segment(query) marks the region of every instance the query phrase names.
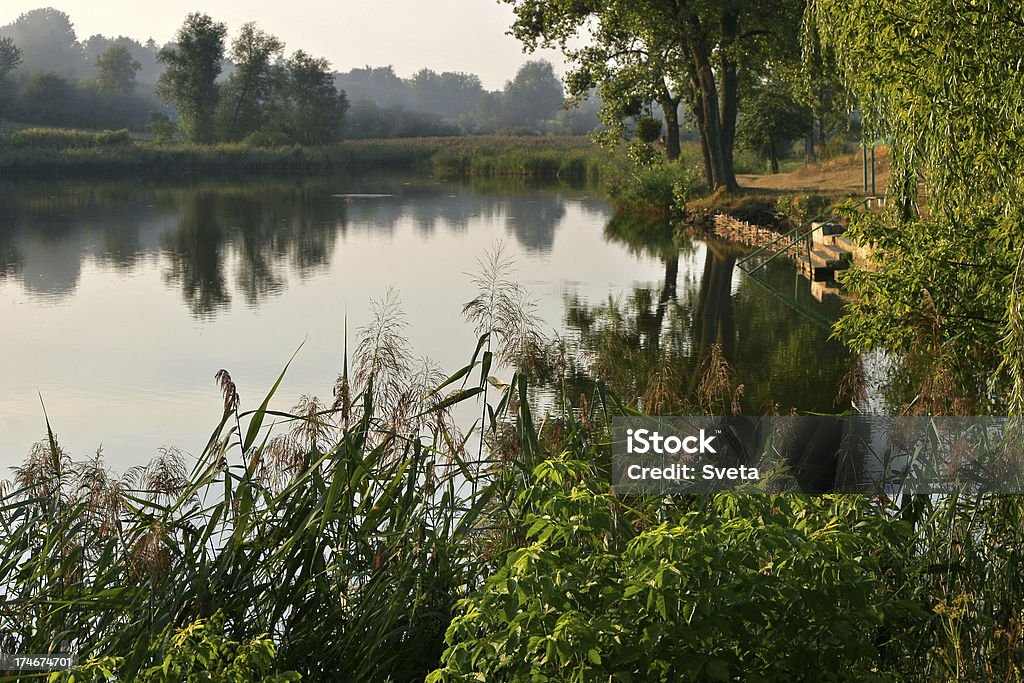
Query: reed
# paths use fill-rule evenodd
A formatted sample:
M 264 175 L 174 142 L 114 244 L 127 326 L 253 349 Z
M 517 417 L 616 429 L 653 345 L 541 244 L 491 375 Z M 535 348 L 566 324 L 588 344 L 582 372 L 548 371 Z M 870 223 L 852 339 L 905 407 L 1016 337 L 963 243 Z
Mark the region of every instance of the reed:
M 68 130 L 28 130 L 0 138 L 0 173 L 7 177 L 44 174 L 48 176 L 116 175 L 131 172 L 152 176 L 300 173 L 317 173 L 370 168 L 415 169 L 432 171 L 443 177 L 511 177 L 580 180 L 597 179 L 605 154 L 584 137 L 548 137 L 526 138 L 491 136 L 349 140 L 338 144 L 318 147 L 288 146 L 261 147 L 242 143 L 222 143 L 214 145 L 161 144 L 132 139 L 123 132 L 94 133 Z
M 70 458 L 50 429 L 0 494 L 0 648 L 8 652 L 77 652 L 89 660 L 74 680 L 148 680 L 155 667 L 194 672 L 201 648 L 223 648 L 244 680 L 323 679 L 421 681 L 515 680 L 534 671 L 558 679 L 708 680 L 754 674 L 767 681 L 800 680 L 1021 680 L 1024 657 L 1024 584 L 1018 569 L 1024 556 L 1024 505 L 1019 497 L 960 498 L 731 495 L 677 498 L 613 497 L 606 490 L 610 422 L 615 415 L 637 414 L 599 379 L 575 395 L 565 376 L 565 349 L 537 331 L 508 263 L 497 250 L 481 262 L 477 297 L 464 309 L 480 335 L 469 363 L 448 376 L 410 353 L 397 293 L 381 298 L 335 383 L 333 403 L 306 395 L 287 413 L 269 408 L 285 372 L 255 409 L 225 370 L 216 374 L 225 407 L 206 447 L 194 463 L 173 448 L 121 477 L 104 466 L 102 452 L 80 463 Z M 703 368 L 694 402 L 674 409 L 727 411 L 743 385 L 715 351 Z M 644 387 L 644 406 L 663 406 L 682 379 L 663 370 Z M 480 400 L 482 419 L 463 435 L 454 427 L 452 410 Z M 560 370 L 538 372 L 535 357 Z M 487 446 L 471 458 L 473 437 Z

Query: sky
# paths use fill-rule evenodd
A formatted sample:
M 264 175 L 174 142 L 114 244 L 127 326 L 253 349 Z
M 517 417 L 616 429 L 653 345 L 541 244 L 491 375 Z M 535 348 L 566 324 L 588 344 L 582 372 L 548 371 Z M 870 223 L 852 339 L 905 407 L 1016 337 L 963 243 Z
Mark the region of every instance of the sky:
M 131 0 L 0 0 L 0 25 L 8 24 L 24 12 L 49 5 L 70 15 L 80 40 L 98 33 L 112 37 L 123 35 L 145 42 L 150 36 L 160 45 L 170 41 L 188 13 L 199 10 L 228 25 L 230 40 L 245 22 L 255 21 L 262 29 L 283 39 L 289 52 L 299 49 L 328 59 L 336 71 L 347 71 L 355 67 L 393 65 L 398 76 L 407 77 L 424 67 L 439 71 L 460 71 L 478 74 L 487 90 L 501 89 L 526 59 L 549 58 L 559 74 L 564 74 L 564 65 L 557 52 L 548 50 L 526 55 L 517 39 L 506 34 L 514 19 L 511 6 L 490 0 L 203 0 L 193 3 L 155 3 Z

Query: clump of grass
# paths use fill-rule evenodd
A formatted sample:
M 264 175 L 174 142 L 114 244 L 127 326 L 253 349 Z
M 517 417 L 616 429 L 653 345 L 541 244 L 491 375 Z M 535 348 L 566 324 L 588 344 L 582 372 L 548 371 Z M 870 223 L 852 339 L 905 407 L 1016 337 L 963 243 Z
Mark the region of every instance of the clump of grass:
M 51 150 L 76 150 L 116 147 L 132 145 L 133 139 L 129 130 L 93 132 L 69 129 L 39 128 L 26 128 L 13 133 L 0 140 L 0 148 Z

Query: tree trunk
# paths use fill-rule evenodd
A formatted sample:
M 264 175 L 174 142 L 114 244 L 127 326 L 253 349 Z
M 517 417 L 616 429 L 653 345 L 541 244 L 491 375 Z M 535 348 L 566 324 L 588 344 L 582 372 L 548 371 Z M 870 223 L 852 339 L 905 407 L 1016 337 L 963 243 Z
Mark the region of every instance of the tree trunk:
M 651 342 L 651 346 L 656 356 L 660 349 L 660 339 L 662 327 L 668 304 L 676 299 L 679 259 L 678 253 L 665 258 L 665 278 L 663 286 L 655 313 Z
M 738 33 L 738 13 L 734 11 L 724 11 L 721 20 L 722 45 L 718 52 L 719 56 L 719 67 L 720 123 L 722 140 L 723 186 L 731 191 L 738 189 L 734 167 L 733 158 L 738 112 L 738 65 L 734 58 L 734 46 Z
M 706 253 L 700 287 L 694 309 L 691 332 L 692 346 L 693 372 L 689 380 L 689 392 L 695 392 L 700 383 L 702 369 L 713 344 L 719 345 L 726 360 L 733 363 L 735 350 L 735 323 L 731 292 L 732 280 L 736 259 L 735 255 L 721 259 L 709 248 Z
M 709 189 L 714 189 L 714 177 L 712 157 L 707 137 L 707 132 L 703 117 L 703 108 L 700 102 L 700 96 L 698 93 L 697 100 L 693 106 L 691 113 L 696 126 L 701 147 L 703 167 L 705 182 Z
M 678 159 L 681 153 L 679 130 L 679 125 L 678 110 L 679 100 L 666 99 L 659 103 L 663 111 L 666 130 L 665 140 L 666 142 L 666 155 L 668 160 L 672 161 Z
M 708 187 L 713 191 L 722 188 L 731 191 L 738 189 L 733 163 L 732 153 L 735 134 L 735 116 L 737 100 L 735 67 L 725 78 L 726 91 L 720 104 L 719 91 L 711 61 L 711 52 L 700 33 L 699 22 L 696 17 L 691 17 L 694 35 L 692 49 L 688 51 L 688 72 L 697 95 L 693 107 L 694 119 L 702 139 L 706 156 L 705 170 Z M 725 121 L 723 114 L 729 116 L 729 121 Z

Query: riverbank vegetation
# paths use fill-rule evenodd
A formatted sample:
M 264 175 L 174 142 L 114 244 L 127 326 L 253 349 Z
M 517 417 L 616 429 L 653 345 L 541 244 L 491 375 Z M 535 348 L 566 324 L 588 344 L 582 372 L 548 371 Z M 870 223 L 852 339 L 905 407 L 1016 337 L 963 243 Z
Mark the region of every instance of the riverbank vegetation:
M 631 412 L 611 388 L 599 381 L 577 394 L 559 345 L 541 336 L 502 264 L 495 260 L 478 274 L 479 294 L 464 310 L 481 335 L 468 365 L 449 375 L 416 360 L 402 333 L 403 315 L 394 294 L 375 304 L 376 319 L 360 332 L 328 399 L 305 397 L 287 414 L 268 408 L 288 369 L 257 406 L 224 370 L 216 374 L 225 409 L 203 453 L 192 463 L 173 449 L 120 477 L 96 457 L 73 461 L 51 428 L 2 491 L 0 581 L 6 598 L 0 610 L 3 649 L 18 652 L 76 651 L 80 666 L 54 680 L 174 680 L 174 675 L 208 675 L 214 680 L 299 680 L 342 671 L 351 680 L 440 681 L 515 680 L 540 674 L 554 680 L 728 680 L 756 675 L 762 680 L 1019 680 L 1023 642 L 1018 564 L 1024 545 L 1024 508 L 1016 498 L 796 497 L 769 493 L 667 498 L 610 495 L 607 488 L 611 418 Z M 723 414 L 740 381 L 718 357 L 681 410 Z M 452 410 L 478 402 L 485 419 L 465 433 L 452 421 Z M 542 409 L 532 388 L 544 386 L 556 398 Z
M 1019 189 L 1024 178 L 1024 157 L 1017 142 L 1024 133 L 1024 114 L 1007 104 L 1021 98 L 1019 55 L 1024 48 L 1024 30 L 1015 18 L 1016 4 L 1003 2 L 954 10 L 949 2 L 917 0 L 891 14 L 866 3 L 836 3 L 823 0 L 809 3 L 809 17 L 820 29 L 842 80 L 862 105 L 867 129 L 876 135 L 893 136 L 889 211 L 854 218 L 856 239 L 878 247 L 872 267 L 854 272 L 848 282 L 861 295 L 837 330 L 856 350 L 883 348 L 929 370 L 918 374 L 920 397 L 914 408 L 924 412 L 1019 414 L 1024 407 L 1024 309 L 1021 305 L 1022 243 L 1020 238 L 1024 209 Z M 941 58 L 936 59 L 932 47 L 941 46 Z
M 372 168 L 411 169 L 446 177 L 521 177 L 541 179 L 597 180 L 609 156 L 585 137 L 542 137 L 480 136 L 362 140 L 349 140 L 331 145 L 313 146 L 289 145 L 263 147 L 244 143 L 221 143 L 214 145 L 166 144 L 136 139 L 126 131 L 94 133 L 54 129 L 24 129 L 0 139 L 0 171 L 6 179 L 29 176 L 70 177 L 132 173 L 156 177 L 167 176 L 273 172 L 330 172 Z
M 398 300 L 387 298 L 344 361 L 330 398 L 303 397 L 288 414 L 268 408 L 285 375 L 255 408 L 225 370 L 216 374 L 225 408 L 205 450 L 192 463 L 173 450 L 121 477 L 95 458 L 74 461 L 49 427 L 0 498 L 0 651 L 83 653 L 74 680 L 143 680 L 234 667 L 239 676 L 316 679 L 329 672 L 364 681 L 688 681 L 729 680 L 1018 681 L 1024 679 L 1024 503 L 1019 496 L 788 496 L 767 488 L 752 494 L 679 497 L 615 496 L 608 492 L 610 420 L 629 413 L 722 414 L 737 412 L 745 385 L 718 346 L 738 337 L 728 308 L 697 301 L 684 312 L 694 323 L 663 335 L 678 272 L 678 233 L 665 229 L 655 244 L 667 272 L 661 292 L 638 288 L 627 305 L 573 306 L 571 322 L 596 349 L 591 368 L 613 357 L 621 371 L 583 378 L 583 361 L 538 334 L 522 294 L 496 262 L 476 279 L 482 291 L 464 310 L 479 334 L 468 364 L 450 374 L 416 360 L 404 339 Z M 916 367 L 906 413 L 1020 413 L 1024 404 L 1022 133 L 1020 58 L 1024 37 L 1016 4 L 996 1 L 977 7 L 937 0 L 836 2 L 778 3 L 703 3 L 681 23 L 653 2 L 615 2 L 585 7 L 539 0 L 509 0 L 519 17 L 514 29 L 529 45 L 568 44 L 582 27 L 596 27 L 597 47 L 572 53 L 571 93 L 600 92 L 610 144 L 630 139 L 610 165 L 583 139 L 432 138 L 395 141 L 261 141 L 253 132 L 215 145 L 217 108 L 200 108 L 165 140 L 138 141 L 129 134 L 21 131 L 0 148 L 0 169 L 6 174 L 128 172 L 165 174 L 418 165 L 444 175 L 592 178 L 599 173 L 619 206 L 679 210 L 709 190 L 704 206 L 746 200 L 797 222 L 825 202 L 739 194 L 734 146 L 742 140 L 775 167 L 781 142 L 800 132 L 762 124 L 739 133 L 745 97 L 763 98 L 758 112 L 808 108 L 811 137 L 852 123 L 843 100 L 855 98 L 867 133 L 893 139 L 889 210 L 851 218 L 855 237 L 879 248 L 871 266 L 846 279 L 858 295 L 836 330 L 858 352 L 881 349 Z M 723 301 L 732 300 L 735 253 L 709 244 L 706 278 Z M 767 66 L 791 64 L 802 27 L 804 72 L 782 94 Z M 679 108 L 686 103 L 698 135 L 691 148 L 679 138 Z M 625 243 L 644 226 L 619 219 L 607 229 Z M 461 406 L 483 417 L 463 430 L 452 417 Z M 669 124 L 664 142 L 651 110 L 656 106 Z M 680 373 L 682 350 L 701 360 Z M 185 129 L 196 144 L 171 139 Z

